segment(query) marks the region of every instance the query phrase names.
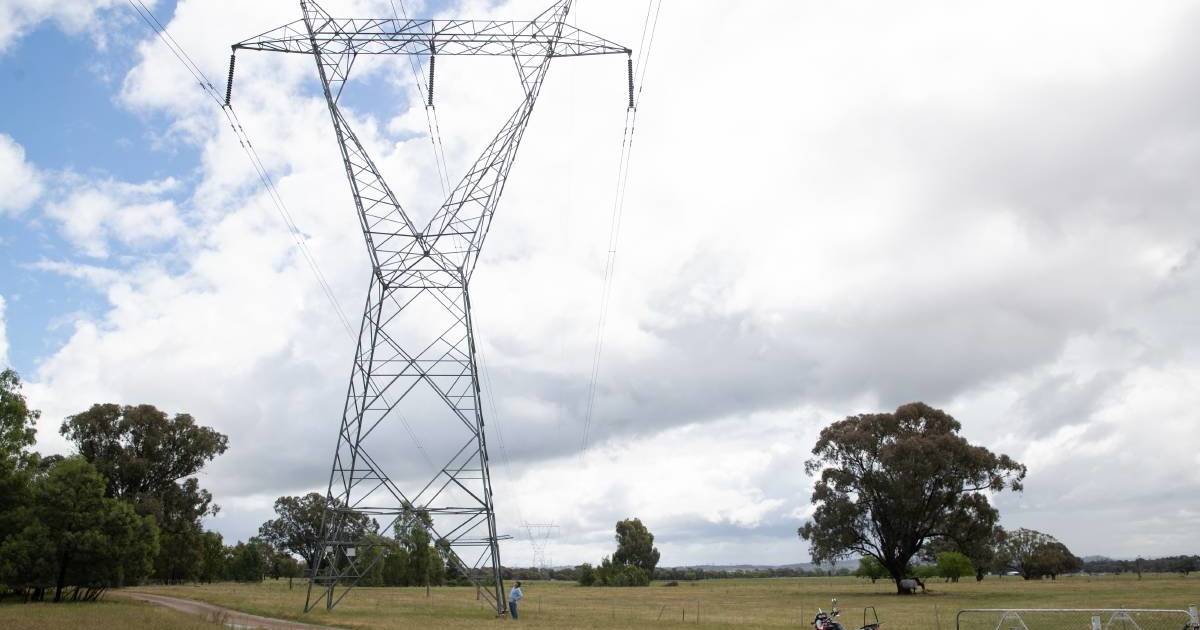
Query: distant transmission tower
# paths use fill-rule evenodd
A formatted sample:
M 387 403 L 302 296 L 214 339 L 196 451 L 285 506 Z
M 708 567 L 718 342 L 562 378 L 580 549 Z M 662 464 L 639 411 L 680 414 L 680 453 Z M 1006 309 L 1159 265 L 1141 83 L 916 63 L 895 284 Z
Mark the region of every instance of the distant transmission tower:
M 559 526 L 554 524 L 523 523 L 522 525 L 526 530 L 531 546 L 533 554 L 533 563 L 544 579 L 546 570 L 550 565 L 550 560 L 547 554 L 550 539 L 557 533 Z
M 468 287 L 479 253 L 552 58 L 633 53 L 629 49 L 566 24 L 571 0 L 560 0 L 531 21 L 420 20 L 333 18 L 312 0 L 300 0 L 303 18 L 238 44 L 234 48 L 314 55 L 373 268 L 329 481 L 321 547 L 316 550 L 305 611 L 323 601 L 331 609 L 387 555 L 356 526 L 365 516 L 379 520 L 383 536 L 421 524 L 427 514 L 431 536 L 455 571 L 474 581 L 494 604 L 498 616 L 507 612 L 502 579 Z M 434 59 L 438 55 L 483 55 L 511 57 L 525 97 L 424 228 L 419 230 L 400 204 L 338 106 L 351 69 L 360 55 L 429 55 L 429 98 L 432 103 Z M 399 470 L 398 480 L 420 475 L 413 460 L 396 455 L 398 445 L 415 444 L 434 475 L 425 483 L 402 487 L 384 469 Z M 630 104 L 632 108 L 632 64 L 630 60 Z M 423 447 L 417 435 L 434 442 Z M 454 428 L 458 437 L 445 437 Z

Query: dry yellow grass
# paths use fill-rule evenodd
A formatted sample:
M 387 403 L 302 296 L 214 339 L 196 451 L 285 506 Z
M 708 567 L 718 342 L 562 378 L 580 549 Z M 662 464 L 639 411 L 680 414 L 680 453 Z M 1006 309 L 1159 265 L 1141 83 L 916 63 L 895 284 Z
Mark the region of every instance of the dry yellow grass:
M 0 604 L 0 630 L 158 630 L 162 629 L 181 630 L 214 630 L 221 627 L 199 617 L 191 616 L 148 605 L 123 601 L 106 600 L 100 602 L 84 603 L 50 604 L 46 603 L 24 604 L 9 602 Z
M 532 628 L 806 628 L 817 606 L 828 608 L 830 597 L 839 597 L 845 625 L 853 630 L 861 621 L 862 606 L 876 606 L 886 630 L 952 629 L 956 610 L 964 608 L 1109 608 L 1113 607 L 1182 608 L 1200 602 L 1200 577 L 1148 576 L 1140 581 L 1134 576 L 1093 578 L 1073 577 L 1032 583 L 1010 578 L 953 584 L 931 583 L 932 594 L 907 597 L 894 596 L 888 583 L 873 584 L 852 578 L 818 578 L 762 580 L 715 580 L 665 587 L 658 583 L 648 588 L 620 589 L 584 588 L 567 583 L 527 582 L 520 624 Z M 301 613 L 305 589 L 300 582 L 289 592 L 285 581 L 260 584 L 223 584 L 192 586 L 146 587 L 138 590 L 204 601 L 260 615 L 349 628 L 386 630 L 416 628 L 443 629 L 476 628 L 495 621 L 483 602 L 476 601 L 473 588 L 435 588 L 427 598 L 424 589 L 368 588 L 354 590 L 334 612 Z M 7 630 L 131 630 L 152 629 L 211 630 L 220 624 L 145 604 L 110 600 L 88 604 L 0 604 L 0 628 Z M 996 618 L 978 619 L 969 627 L 994 629 Z M 1075 617 L 1058 627 L 1085 628 L 1086 617 Z M 1142 630 L 1179 630 L 1173 626 L 1161 624 Z
M 1154 575 L 1139 581 L 1133 576 L 1092 578 L 1072 577 L 1052 581 L 1026 582 L 1012 577 L 954 584 L 930 583 L 932 594 L 904 597 L 893 595 L 891 583 L 872 583 L 852 578 L 818 578 L 755 580 L 713 580 L 666 587 L 658 583 L 646 589 L 582 588 L 569 583 L 526 582 L 520 623 L 529 628 L 790 628 L 807 627 L 818 605 L 828 609 L 830 598 L 838 596 L 847 628 L 858 627 L 864 606 L 875 605 L 886 630 L 953 629 L 955 613 L 960 608 L 1107 608 L 1111 607 L 1182 608 L 1200 602 L 1200 578 Z M 204 601 L 256 614 L 354 629 L 445 629 L 476 628 L 493 621 L 484 602 L 476 601 L 473 588 L 433 588 L 429 598 L 421 588 L 365 588 L 353 590 L 332 613 L 320 609 L 307 615 L 301 613 L 305 589 L 299 581 L 291 592 L 284 581 L 258 585 L 225 584 L 144 588 L 140 590 Z

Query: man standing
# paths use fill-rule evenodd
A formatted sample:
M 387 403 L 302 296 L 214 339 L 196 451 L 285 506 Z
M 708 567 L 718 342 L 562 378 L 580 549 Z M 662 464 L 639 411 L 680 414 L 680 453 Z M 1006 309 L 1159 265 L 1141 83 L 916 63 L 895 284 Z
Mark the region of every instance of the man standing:
M 512 619 L 514 620 L 518 619 L 518 603 L 523 597 L 523 593 L 521 589 L 521 582 L 517 581 L 514 585 L 509 594 L 509 599 L 508 604 Z

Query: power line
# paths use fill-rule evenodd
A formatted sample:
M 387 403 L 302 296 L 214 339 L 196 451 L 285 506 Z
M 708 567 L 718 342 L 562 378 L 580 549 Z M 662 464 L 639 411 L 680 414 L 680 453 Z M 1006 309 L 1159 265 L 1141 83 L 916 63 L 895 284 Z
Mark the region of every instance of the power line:
M 505 471 L 510 483 L 515 487 L 516 479 L 512 472 L 511 460 L 506 446 L 500 419 L 500 415 L 493 394 L 494 388 L 488 367 L 488 362 L 484 354 L 483 345 L 476 331 L 476 347 L 479 358 L 478 362 L 483 378 L 483 389 L 490 407 L 493 421 L 492 425 L 496 430 L 498 442 L 504 462 Z M 519 492 L 513 494 L 518 520 L 524 522 L 523 518 Z
M 195 80 L 197 84 L 221 109 L 275 208 L 287 227 L 296 245 L 348 335 L 354 337 L 353 328 L 320 267 L 307 245 L 300 230 L 285 203 L 232 106 L 227 106 L 223 101 L 220 94 L 205 73 L 145 4 L 140 0 L 128 0 L 129 4 L 139 16 Z
M 202 90 L 217 102 L 219 107 L 222 103 L 215 88 L 199 68 L 176 41 L 167 33 L 165 29 L 149 9 L 139 0 L 127 0 L 129 4 L 139 16 L 167 47 L 177 59 L 193 77 Z
M 434 153 L 436 167 L 438 171 L 439 181 L 444 195 L 449 195 L 450 191 L 449 171 L 445 159 L 445 152 L 437 117 L 436 108 L 433 103 L 432 92 L 427 96 L 425 89 L 426 76 L 423 69 L 419 70 L 420 64 L 413 56 L 408 56 L 408 64 L 413 75 L 414 81 L 425 110 L 429 135 Z M 399 0 L 399 9 L 405 20 L 410 20 L 403 0 Z M 397 3 L 393 0 L 389 0 L 394 17 L 399 21 L 400 17 L 397 13 Z M 434 55 L 430 57 L 430 75 L 434 73 L 433 62 Z M 432 91 L 432 80 L 429 85 Z
M 224 114 L 274 207 L 288 229 L 293 240 L 350 340 L 357 341 L 352 325 L 315 257 L 308 246 L 302 232 L 295 221 L 266 166 L 257 152 L 234 108 L 223 101 L 220 94 L 212 83 L 191 57 L 153 13 L 141 0 L 128 0 L 129 4 L 141 18 L 193 77 L 201 89 L 215 101 Z M 429 467 L 436 470 L 436 466 L 406 419 L 400 416 L 401 423 Z M 386 396 L 371 383 L 372 391 L 390 405 Z
M 609 307 L 611 300 L 621 225 L 628 182 L 636 120 L 647 69 L 662 6 L 662 0 L 649 0 L 641 40 L 646 47 L 639 46 L 639 57 L 634 73 L 637 85 L 636 97 L 627 111 L 611 219 L 605 267 L 601 285 L 601 297 L 597 328 L 586 402 L 585 415 L 579 454 L 580 460 L 585 455 L 589 444 L 591 428 L 594 420 L 595 403 Z

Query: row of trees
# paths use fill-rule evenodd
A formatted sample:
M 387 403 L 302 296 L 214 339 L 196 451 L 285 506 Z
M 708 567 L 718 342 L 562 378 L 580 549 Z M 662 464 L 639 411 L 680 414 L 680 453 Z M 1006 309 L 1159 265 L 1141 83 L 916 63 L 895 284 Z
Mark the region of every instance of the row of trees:
M 1083 568 L 1083 561 L 1074 555 L 1065 545 L 1050 535 L 1033 530 L 1020 528 L 1003 536 L 993 556 L 993 566 L 997 571 L 1006 570 L 1016 571 L 1026 580 L 1045 577 L 1056 579 L 1058 575 L 1077 572 Z
M 106 587 L 141 580 L 163 564 L 174 540 L 153 511 L 114 493 L 111 479 L 100 472 L 101 466 L 84 456 L 65 458 L 59 456 L 43 457 L 33 450 L 39 412 L 30 408 L 21 391 L 21 380 L 13 370 L 0 371 L 0 585 L 29 599 L 43 599 L 50 591 L 54 601 L 95 599 Z M 99 447 L 106 432 L 92 421 L 95 415 L 84 413 L 63 423 L 62 433 L 78 445 L 98 447 L 88 452 L 100 455 L 106 464 L 125 453 L 117 444 Z M 160 471 L 143 464 L 142 488 L 144 497 L 159 489 L 149 477 Z M 159 500 L 158 515 L 171 508 L 166 500 Z
M 160 552 L 160 533 L 152 516 L 141 516 L 128 504 L 105 496 L 105 479 L 83 458 L 70 458 L 48 463 L 30 455 L 22 468 L 5 470 L 10 476 L 6 485 L 14 492 L 5 498 L 10 510 L 5 512 L 6 526 L 0 546 L 0 578 L 8 588 L 33 599 L 43 599 L 48 589 L 53 589 L 53 600 L 73 599 L 93 600 L 107 587 L 140 580 L 150 573 Z
M 202 539 L 203 549 L 199 572 L 194 579 L 200 582 L 232 581 L 241 582 L 260 582 L 267 578 L 278 579 L 285 578 L 290 579 L 304 576 L 304 570 L 300 562 L 287 552 L 279 550 L 258 537 L 252 537 L 246 542 L 238 542 L 233 546 L 224 545 L 222 536 L 215 532 L 205 532 Z
M 0 372 L 0 596 L 10 591 L 27 600 L 94 600 L 107 588 L 153 580 L 167 582 L 233 580 L 248 581 L 300 575 L 301 569 L 293 557 L 259 538 L 227 547 L 218 533 L 204 531 L 201 520 L 220 510 L 195 476 L 228 447 L 227 436 L 198 424 L 188 413 L 170 416 L 151 405 L 124 406 L 100 403 L 63 421 L 59 432 L 76 448 L 75 456 L 43 456 L 33 450 L 40 413 L 28 407 L 18 375 L 10 369 Z
M 1143 572 L 1162 573 L 1179 573 L 1185 576 L 1193 572 L 1200 571 L 1200 556 L 1192 555 L 1181 555 L 1158 558 L 1127 560 L 1117 560 L 1109 558 L 1092 558 L 1083 562 L 1083 571 L 1090 573 L 1136 573 L 1140 576 Z
M 172 584 L 187 581 L 257 581 L 306 575 L 315 562 L 327 500 L 319 494 L 280 497 L 275 504 L 276 517 L 261 525 L 258 537 L 226 546 L 220 534 L 203 530 L 202 519 L 220 511 L 196 477 L 203 467 L 227 449 L 228 438 L 182 413 L 171 417 L 150 405 L 126 406 L 98 404 L 63 421 L 59 432 L 74 445 L 78 455 L 44 457 L 33 451 L 39 412 L 28 407 L 15 371 L 0 372 L 0 585 L 0 597 L 7 590 L 29 600 L 41 600 L 51 591 L 54 599 L 95 599 L 106 588 L 154 580 Z M 429 514 L 411 509 L 390 538 L 378 535 L 379 524 L 365 515 L 349 515 L 343 525 L 346 535 L 362 542 L 360 562 L 374 567 L 361 586 L 399 586 L 456 584 L 466 582 L 446 542 L 431 540 Z
M 974 558 L 955 550 L 941 548 L 936 544 L 930 544 L 921 554 L 921 561 L 907 568 L 906 574 L 923 580 L 938 577 L 955 582 L 964 577 L 974 576 L 978 581 L 988 574 L 1015 572 L 1027 580 L 1048 577 L 1055 579 L 1059 575 L 1081 571 L 1084 563 L 1051 535 L 1023 528 L 1009 532 L 997 527 L 989 544 L 975 547 L 980 551 Z M 876 580 L 890 575 L 886 568 L 873 556 L 862 557 L 855 575 Z
M 380 535 L 377 522 L 362 514 L 346 514 L 342 525 L 347 539 L 362 541 L 356 547 L 357 563 L 370 569 L 359 582 L 358 586 L 433 586 L 468 583 L 446 540 L 433 540 L 430 531 L 432 520 L 427 512 L 409 507 L 402 512 L 391 537 Z M 304 567 L 312 570 L 321 541 L 321 529 L 327 503 L 325 498 L 316 492 L 301 496 L 284 496 L 275 501 L 276 518 L 263 523 L 259 530 L 259 537 L 271 545 L 303 559 Z
M 853 574 L 849 568 L 828 569 L 814 568 L 810 570 L 799 567 L 765 567 L 745 569 L 720 569 L 697 567 L 666 567 L 656 569 L 655 578 L 660 580 L 677 581 L 692 581 L 710 579 L 809 577 L 827 577 L 833 575 L 847 576 Z

